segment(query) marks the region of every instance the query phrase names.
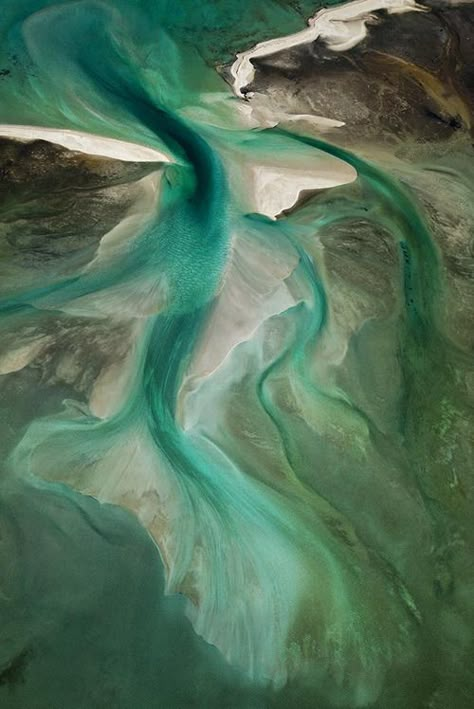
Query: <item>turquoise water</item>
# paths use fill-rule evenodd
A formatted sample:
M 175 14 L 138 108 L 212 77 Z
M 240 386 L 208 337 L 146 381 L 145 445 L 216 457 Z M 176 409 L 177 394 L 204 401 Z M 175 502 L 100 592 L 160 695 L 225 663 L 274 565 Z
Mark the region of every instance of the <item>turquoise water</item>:
M 0 304 L 4 328 L 16 329 L 26 316 L 35 319 L 70 311 L 76 319 L 97 317 L 93 302 L 106 302 L 113 320 L 136 307 L 141 326 L 135 340 L 127 388 L 118 408 L 100 419 L 85 406 L 57 403 L 18 432 L 6 466 L 3 498 L 8 583 L 1 597 L 6 629 L 1 649 L 4 668 L 14 667 L 0 687 L 4 707 L 106 707 L 142 708 L 312 706 L 404 706 L 404 691 L 416 693 L 408 678 L 399 695 L 393 688 L 415 662 L 432 630 L 419 629 L 433 605 L 425 584 L 425 552 L 441 528 L 417 443 L 426 434 L 401 390 L 394 395 L 395 439 L 348 392 L 316 370 L 331 321 L 331 295 L 314 247 L 315 234 L 344 227 L 364 216 L 371 228 L 385 232 L 395 252 L 401 378 L 425 393 L 444 365 L 444 351 L 437 328 L 436 309 L 441 288 L 436 248 L 412 193 L 386 171 L 344 149 L 281 129 L 245 130 L 234 122 L 237 100 L 214 67 L 255 42 L 301 29 L 316 8 L 312 2 L 194 2 L 134 1 L 54 3 L 4 0 L 1 17 L 1 62 L 9 73 L 0 80 L 1 122 L 68 128 L 143 143 L 167 152 L 173 162 L 162 167 L 161 192 L 151 219 L 127 243 L 84 271 L 52 274 L 37 269 L 32 283 L 6 283 Z M 183 425 L 180 395 L 196 351 L 206 343 L 217 299 L 227 281 L 237 232 L 265 252 L 265 263 L 294 263 L 285 281 L 295 301 L 266 320 L 259 333 L 233 349 L 221 374 L 203 383 L 195 398 L 201 424 L 191 429 Z M 245 211 L 231 188 L 233 164 L 253 154 L 270 158 L 273 151 L 335 157 L 357 170 L 356 186 L 342 187 L 276 222 Z M 149 494 L 161 518 L 153 517 L 140 494 Z M 387 522 L 389 510 L 397 509 L 398 518 Z M 389 378 L 380 357 L 380 378 Z M 216 123 L 198 119 L 215 115 Z

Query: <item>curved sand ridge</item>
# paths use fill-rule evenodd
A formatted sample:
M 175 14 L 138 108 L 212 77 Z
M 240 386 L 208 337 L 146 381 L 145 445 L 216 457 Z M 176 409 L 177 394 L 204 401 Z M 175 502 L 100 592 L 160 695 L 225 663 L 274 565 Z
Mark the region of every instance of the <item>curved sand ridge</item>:
M 14 138 L 27 141 L 41 139 L 58 144 L 70 150 L 105 157 L 126 161 L 141 162 L 170 162 L 170 158 L 166 155 L 153 148 L 139 144 L 105 137 L 80 131 L 67 130 L 25 125 L 0 124 L 0 136 Z
M 333 8 L 325 8 L 318 11 L 315 16 L 308 20 L 308 28 L 293 34 L 259 43 L 249 50 L 238 54 L 231 68 L 231 73 L 234 79 L 233 90 L 236 96 L 243 98 L 242 89 L 253 81 L 255 74 L 255 70 L 251 60 L 255 58 L 271 55 L 283 50 L 320 39 L 324 40 L 330 49 L 334 51 L 345 51 L 353 47 L 366 37 L 367 32 L 366 23 L 371 17 L 371 13 L 375 11 L 384 10 L 391 14 L 412 11 L 421 11 L 425 9 L 412 0 L 356 0 Z

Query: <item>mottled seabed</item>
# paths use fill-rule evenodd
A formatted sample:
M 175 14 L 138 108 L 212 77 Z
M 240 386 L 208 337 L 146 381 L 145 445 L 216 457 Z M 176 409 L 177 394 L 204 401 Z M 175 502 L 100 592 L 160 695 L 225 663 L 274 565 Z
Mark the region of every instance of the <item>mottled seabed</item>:
M 178 4 L 157 0 L 2 0 L 0 16 L 0 703 L 1 709 L 470 709 L 474 704 L 474 532 L 472 463 L 474 436 L 474 170 L 472 132 L 474 101 L 474 5 L 468 2 L 370 0 L 317 6 L 308 0 L 181 0 Z

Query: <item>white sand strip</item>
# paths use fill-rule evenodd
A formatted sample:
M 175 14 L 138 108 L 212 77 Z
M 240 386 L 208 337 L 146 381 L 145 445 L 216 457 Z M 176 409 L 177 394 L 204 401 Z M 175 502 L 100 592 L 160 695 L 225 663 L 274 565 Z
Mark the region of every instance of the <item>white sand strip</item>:
M 283 50 L 320 39 L 326 42 L 327 46 L 334 51 L 346 51 L 354 46 L 364 39 L 367 34 L 366 22 L 371 18 L 371 13 L 380 10 L 385 10 L 390 14 L 418 10 L 426 10 L 413 0 L 356 0 L 333 8 L 325 8 L 318 11 L 315 16 L 308 20 L 308 28 L 293 34 L 259 43 L 249 50 L 238 54 L 231 68 L 231 73 L 234 78 L 233 90 L 237 97 L 243 97 L 242 89 L 253 81 L 255 74 L 255 70 L 251 60 L 260 57 L 271 55 Z
M 55 143 L 74 151 L 105 157 L 113 158 L 125 161 L 140 162 L 170 162 L 170 157 L 153 148 L 139 144 L 105 137 L 78 131 L 23 125 L 0 124 L 0 136 L 14 138 L 27 141 L 40 139 Z

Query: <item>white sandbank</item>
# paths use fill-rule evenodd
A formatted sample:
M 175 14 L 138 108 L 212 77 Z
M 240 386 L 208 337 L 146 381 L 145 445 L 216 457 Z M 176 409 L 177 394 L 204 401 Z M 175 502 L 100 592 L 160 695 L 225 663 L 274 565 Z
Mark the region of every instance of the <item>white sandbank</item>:
M 140 162 L 170 162 L 170 157 L 153 148 L 139 144 L 105 137 L 80 131 L 67 130 L 25 125 L 0 124 L 0 136 L 14 138 L 27 141 L 41 139 L 60 145 L 70 150 L 105 157 L 113 158 L 125 161 Z
M 326 189 L 350 183 L 357 179 L 357 172 L 353 167 L 341 159 L 305 145 L 282 140 L 269 144 L 267 151 L 254 151 L 246 150 L 243 155 L 236 150 L 223 150 L 221 154 L 229 178 L 229 182 L 234 198 L 244 212 L 257 212 L 275 220 L 280 213 L 294 206 L 302 191 Z
M 357 179 L 357 173 L 354 168 L 341 160 L 329 159 L 326 161 L 320 160 L 318 166 L 312 170 L 301 170 L 269 165 L 253 167 L 249 178 L 251 187 L 250 196 L 255 211 L 274 219 L 283 211 L 292 207 L 297 203 L 301 193 L 306 190 L 317 190 L 326 189 L 350 183 Z
M 366 37 L 367 32 L 366 23 L 371 17 L 372 12 L 384 10 L 391 14 L 424 9 L 413 0 L 354 0 L 343 5 L 331 8 L 325 8 L 318 11 L 315 16 L 309 19 L 307 28 L 296 33 L 259 43 L 249 50 L 237 54 L 231 69 L 231 73 L 234 79 L 233 90 L 236 96 L 243 98 L 242 89 L 253 81 L 255 70 L 251 60 L 255 58 L 271 55 L 286 49 L 322 39 L 332 51 L 345 51 L 353 47 Z

